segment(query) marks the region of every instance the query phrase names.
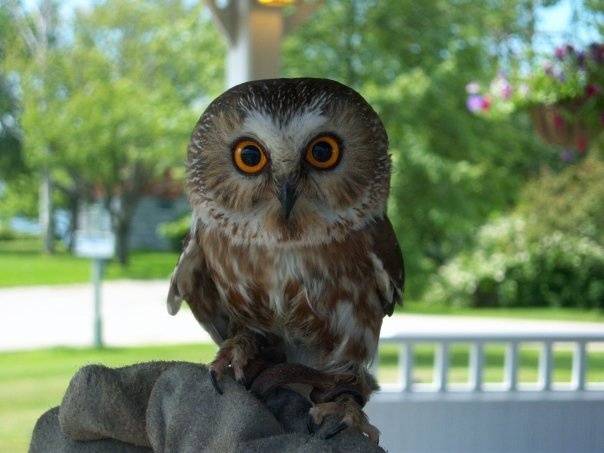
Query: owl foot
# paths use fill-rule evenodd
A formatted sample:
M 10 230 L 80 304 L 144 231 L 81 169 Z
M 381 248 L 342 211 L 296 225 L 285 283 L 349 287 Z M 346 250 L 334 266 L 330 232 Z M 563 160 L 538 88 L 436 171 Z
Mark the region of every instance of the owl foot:
M 236 381 L 245 386 L 246 384 L 244 369 L 249 360 L 253 358 L 258 352 L 258 346 L 256 340 L 256 336 L 251 332 L 247 331 L 238 334 L 226 340 L 221 344 L 218 352 L 215 358 L 209 365 L 209 374 L 212 385 L 219 394 L 223 394 L 223 390 L 220 384 L 223 375 L 230 365 Z
M 353 395 L 343 394 L 334 399 L 334 401 L 316 404 L 310 409 L 307 421 L 309 432 L 315 432 L 317 426 L 322 424 L 325 418 L 329 415 L 336 415 L 341 417 L 341 422 L 323 438 L 328 439 L 349 428 L 355 428 L 367 435 L 370 440 L 376 444 L 379 442 L 379 430 L 368 422 L 368 418 Z

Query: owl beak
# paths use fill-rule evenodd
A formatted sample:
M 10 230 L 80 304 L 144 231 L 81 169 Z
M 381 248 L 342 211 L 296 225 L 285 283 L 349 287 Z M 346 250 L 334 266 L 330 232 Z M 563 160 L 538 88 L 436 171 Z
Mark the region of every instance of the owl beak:
M 283 211 L 283 217 L 286 221 L 288 219 L 298 196 L 297 190 L 295 182 L 288 178 L 288 179 L 283 182 L 279 188 L 278 195 L 279 200 L 282 206 Z

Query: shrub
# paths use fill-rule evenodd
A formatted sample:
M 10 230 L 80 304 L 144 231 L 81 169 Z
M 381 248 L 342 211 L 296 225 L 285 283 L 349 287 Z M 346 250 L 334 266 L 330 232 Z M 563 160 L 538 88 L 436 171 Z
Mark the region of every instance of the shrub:
M 588 237 L 579 237 L 558 231 L 534 241 L 527 241 L 527 221 L 517 216 L 509 216 L 486 225 L 479 232 L 475 249 L 461 254 L 441 268 L 428 297 L 429 301 L 459 306 L 471 306 L 475 307 L 500 306 L 510 307 L 531 306 L 574 307 L 604 309 L 604 247 Z
M 461 253 L 440 268 L 427 298 L 432 301 L 461 306 L 546 306 L 595 308 L 604 309 L 604 185 L 604 160 L 597 143 L 592 153 L 574 165 L 564 167 L 559 171 L 545 170 L 524 188 L 517 208 L 512 214 L 486 224 L 479 230 L 473 247 Z

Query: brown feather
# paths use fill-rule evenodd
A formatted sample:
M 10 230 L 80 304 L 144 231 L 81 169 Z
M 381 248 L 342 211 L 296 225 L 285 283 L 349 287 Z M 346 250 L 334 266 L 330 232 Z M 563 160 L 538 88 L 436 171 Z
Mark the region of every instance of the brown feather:
M 388 274 L 394 289 L 393 299 L 385 301 L 385 311 L 388 316 L 392 315 L 394 308 L 397 303 L 403 305 L 403 297 L 405 278 L 404 261 L 402 252 L 392 225 L 386 214 L 384 217 L 376 220 L 372 226 L 373 250 L 376 255 L 381 262 L 385 270 Z

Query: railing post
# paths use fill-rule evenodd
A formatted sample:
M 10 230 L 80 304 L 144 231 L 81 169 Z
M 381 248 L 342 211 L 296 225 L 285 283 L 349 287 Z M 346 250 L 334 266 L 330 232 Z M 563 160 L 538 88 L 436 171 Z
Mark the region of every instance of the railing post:
M 472 391 L 478 392 L 482 391 L 483 384 L 484 362 L 484 346 L 481 341 L 477 341 L 471 344 L 469 369 L 470 386 Z
M 518 354 L 518 342 L 514 341 L 510 341 L 507 345 L 506 349 L 505 358 L 504 382 L 506 386 L 507 391 L 516 391 L 518 386 L 518 367 L 519 363 Z
M 525 331 L 505 333 L 422 333 L 401 334 L 381 339 L 385 343 L 398 344 L 399 381 L 396 390 L 408 393 L 425 390 L 432 392 L 446 393 L 450 391 L 451 346 L 457 344 L 469 344 L 468 377 L 467 383 L 463 388 L 473 392 L 497 391 L 510 392 L 555 392 L 561 390 L 568 391 L 569 387 L 574 391 L 600 391 L 604 389 L 604 380 L 600 379 L 590 383 L 588 378 L 590 351 L 589 347 L 595 343 L 604 345 L 604 333 L 563 332 L 559 334 L 549 334 L 543 335 Z M 434 347 L 432 385 L 416 384 L 414 380 L 416 347 L 419 343 Z M 489 344 L 505 347 L 503 386 L 489 386 L 485 384 L 488 358 L 486 351 Z M 574 346 L 572 360 L 572 371 L 570 385 L 557 386 L 555 372 L 555 350 L 557 344 L 570 344 Z M 538 380 L 536 385 L 521 386 L 521 348 L 525 345 L 530 346 L 531 356 L 538 347 Z
M 399 357 L 399 364 L 401 367 L 400 373 L 403 380 L 403 392 L 411 392 L 413 388 L 413 379 L 414 357 L 414 352 L 413 343 L 407 340 L 404 344 L 402 351 L 404 355 L 401 360 Z
M 449 343 L 446 341 L 442 341 L 437 343 L 435 351 L 434 368 L 434 382 L 438 392 L 446 392 L 448 384 L 449 352 Z
M 572 370 L 572 385 L 574 390 L 580 391 L 585 390 L 586 380 L 587 361 L 586 346 L 586 342 L 581 340 L 576 342 L 575 349 L 573 353 Z
M 539 385 L 541 390 L 546 391 L 551 390 L 552 382 L 552 342 L 548 340 L 544 340 L 542 344 L 539 359 Z

